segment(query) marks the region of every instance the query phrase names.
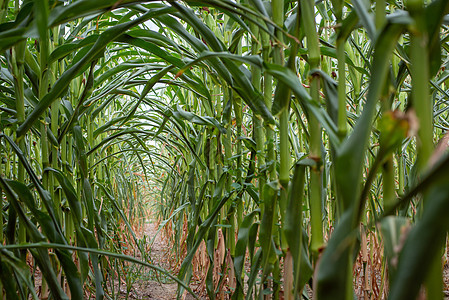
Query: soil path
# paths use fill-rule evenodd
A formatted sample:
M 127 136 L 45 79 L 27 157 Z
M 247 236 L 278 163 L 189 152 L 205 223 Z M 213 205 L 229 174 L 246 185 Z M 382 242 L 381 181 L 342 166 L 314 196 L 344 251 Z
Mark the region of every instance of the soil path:
M 177 283 L 163 283 L 168 281 L 160 275 L 161 283 L 156 280 L 154 272 L 150 272 L 151 276 L 147 276 L 149 271 L 150 270 L 142 270 L 141 278 L 132 284 L 131 290 L 128 294 L 128 299 L 148 299 L 167 300 L 176 299 Z M 162 238 L 159 232 L 150 248 L 150 256 L 153 264 L 168 270 L 170 268 L 166 258 L 169 247 Z M 145 223 L 144 231 L 141 236 L 145 235 L 147 237 L 147 241 L 151 241 L 157 232 L 157 224 L 152 220 L 150 220 Z M 127 293 L 125 287 L 122 287 L 121 292 L 124 300 Z

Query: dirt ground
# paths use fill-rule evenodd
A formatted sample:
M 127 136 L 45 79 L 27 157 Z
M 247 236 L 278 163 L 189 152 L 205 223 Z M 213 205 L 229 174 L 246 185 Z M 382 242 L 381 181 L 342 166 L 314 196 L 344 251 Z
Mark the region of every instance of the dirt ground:
M 131 292 L 127 293 L 126 288 L 122 283 L 120 293 L 121 294 L 120 299 L 148 299 L 167 300 L 176 299 L 177 290 L 178 284 L 172 282 L 168 283 L 164 283 L 165 279 L 161 278 L 161 282 L 154 280 L 148 280 L 143 278 L 144 276 L 132 284 Z M 170 248 L 161 237 L 161 233 L 157 234 L 157 226 L 156 222 L 149 222 L 145 224 L 143 236 L 144 235 L 150 240 L 156 235 L 156 237 L 150 248 L 150 256 L 153 264 L 161 267 L 169 271 L 169 265 L 167 259 L 167 249 L 171 249 Z M 187 299 L 194 299 L 191 295 L 184 298 Z M 115 286 L 118 286 L 117 282 Z

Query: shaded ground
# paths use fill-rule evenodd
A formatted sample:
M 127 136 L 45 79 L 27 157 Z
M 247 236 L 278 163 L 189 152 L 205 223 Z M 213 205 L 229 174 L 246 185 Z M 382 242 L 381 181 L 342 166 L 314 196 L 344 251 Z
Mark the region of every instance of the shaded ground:
M 126 299 L 126 295 L 130 299 L 157 299 L 163 300 L 176 299 L 177 283 L 169 282 L 168 284 L 166 279 L 160 278 L 162 282 L 158 282 L 156 278 L 152 279 L 146 278 L 144 272 L 142 272 L 142 276 L 133 283 L 129 294 L 126 289 L 126 285 L 122 284 L 120 290 L 120 299 Z M 150 254 L 153 264 L 168 270 L 170 266 L 167 260 L 167 250 L 169 247 L 163 240 L 160 234 L 158 234 L 150 248 Z M 145 224 L 143 235 L 147 236 L 150 241 L 157 233 L 157 224 L 151 221 Z M 116 287 L 118 287 L 118 282 L 116 282 Z

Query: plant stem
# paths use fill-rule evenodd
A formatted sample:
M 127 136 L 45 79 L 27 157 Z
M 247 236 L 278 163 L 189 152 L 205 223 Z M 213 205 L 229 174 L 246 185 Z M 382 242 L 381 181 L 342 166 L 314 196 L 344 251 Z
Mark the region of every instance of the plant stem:
M 323 243 L 322 197 L 322 163 L 321 150 L 322 142 L 321 131 L 321 126 L 315 116 L 309 113 L 309 157 L 315 161 L 315 165 L 311 168 L 310 179 L 310 202 L 311 224 L 311 248 L 315 261 L 318 257 L 318 251 Z M 320 55 L 320 50 L 318 44 L 318 36 L 316 30 L 314 7 L 314 0 L 306 0 L 301 2 L 301 9 L 309 54 L 309 64 L 311 70 L 319 67 Z M 315 76 L 310 78 L 310 92 L 311 96 L 316 102 L 320 101 L 319 87 L 320 85 L 319 78 Z

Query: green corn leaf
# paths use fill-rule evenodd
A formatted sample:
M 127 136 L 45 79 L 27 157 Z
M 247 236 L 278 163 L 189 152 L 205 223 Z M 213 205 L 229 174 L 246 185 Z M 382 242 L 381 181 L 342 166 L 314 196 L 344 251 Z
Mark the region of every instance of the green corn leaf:
M 429 36 L 429 48 L 430 76 L 434 76 L 439 70 L 441 65 L 441 55 L 440 28 L 444 17 L 449 11 L 449 3 L 446 1 L 439 0 L 437 1 L 433 1 L 426 7 L 425 11 L 426 17 L 425 19 Z
M 449 189 L 447 184 L 448 176 L 446 174 L 426 192 L 424 197 L 428 198 L 426 203 L 426 208 L 423 213 L 422 219 L 418 221 L 416 225 L 410 232 L 401 252 L 397 266 L 396 276 L 394 276 L 389 297 L 394 300 L 403 299 L 411 299 L 416 297 L 419 291 L 420 287 L 429 271 L 434 257 L 442 255 L 440 251 L 444 245 L 446 233 L 449 228 L 449 220 L 445 217 L 445 213 L 449 208 Z
M 56 82 L 48 94 L 47 93 L 44 97 L 34 109 L 17 131 L 18 136 L 24 135 L 31 127 L 45 110 L 55 101 L 64 95 L 69 84 L 72 79 L 79 75 L 79 72 L 85 68 L 102 53 L 107 45 L 118 38 L 122 34 L 129 29 L 157 15 L 165 12 L 165 9 L 158 9 L 154 11 L 152 9 L 142 16 L 132 21 L 114 26 L 110 28 L 101 34 L 95 43 L 85 56 L 68 70 L 62 74 L 62 75 Z
M 222 134 L 226 134 L 226 130 L 219 122 L 219 121 L 214 118 L 207 116 L 198 116 L 190 112 L 184 111 L 181 107 L 177 106 L 177 108 L 173 113 L 174 116 L 180 119 L 188 120 L 189 121 L 196 124 L 203 125 L 213 126 L 217 128 Z
M 274 245 L 272 237 L 272 232 L 274 224 L 274 220 L 275 208 L 277 197 L 277 192 L 279 188 L 277 182 L 272 182 L 265 185 L 263 189 L 264 197 L 264 211 L 260 227 L 259 235 L 260 239 L 260 243 L 263 253 L 262 264 L 264 276 L 263 275 L 264 280 L 265 278 L 271 270 L 273 265 L 277 259 L 275 252 Z
M 56 230 L 57 227 L 53 224 L 47 214 L 37 210 L 37 206 L 31 193 L 24 184 L 16 181 L 9 181 L 8 183 L 19 196 L 21 200 L 25 202 L 30 210 L 32 211 L 39 221 L 45 233 L 46 237 L 48 237 L 50 241 L 61 244 L 66 242 L 65 238 L 59 234 Z M 71 253 L 65 250 L 58 250 L 56 253 L 59 260 L 66 274 L 72 297 L 82 297 L 83 293 L 82 290 L 83 290 L 79 272 L 78 272 L 77 268 L 72 259 Z M 40 242 L 40 240 L 33 240 L 36 242 Z
M 404 233 L 406 234 L 407 225 L 409 225 L 407 219 L 403 217 L 391 216 L 386 216 L 381 222 L 381 231 L 384 244 L 385 254 L 388 260 L 388 264 L 390 269 L 390 275 L 394 276 L 398 261 L 400 250 L 403 246 L 401 245 Z
M 54 273 L 50 260 L 46 251 L 36 251 L 33 255 L 37 263 L 41 269 L 44 276 L 48 283 L 53 296 L 57 299 L 68 299 L 67 295 L 63 291 L 57 281 L 56 275 Z M 14 194 L 12 190 L 2 177 L 0 177 L 0 186 L 5 194 L 8 200 L 26 227 L 27 231 L 30 235 L 32 240 L 36 242 L 40 242 L 45 240 L 44 236 L 39 232 L 37 228 L 26 216 L 18 200 Z M 25 190 L 29 192 L 27 188 Z
M 78 49 L 94 45 L 97 40 L 98 40 L 99 36 L 100 35 L 95 34 L 94 35 L 90 35 L 86 38 L 69 43 L 64 44 L 55 49 L 50 55 L 48 59 L 49 64 L 50 64 L 65 57 Z
M 253 221 L 257 214 L 260 214 L 260 210 L 255 210 L 245 216 L 242 223 L 239 228 L 237 244 L 236 244 L 234 260 L 234 268 L 236 273 L 236 277 L 240 287 L 241 289 L 244 285 L 242 281 L 242 275 L 244 264 L 246 251 L 249 238 L 250 228 L 253 223 Z
M 201 225 L 195 237 L 195 242 L 190 251 L 187 255 L 182 264 L 179 272 L 178 277 L 181 281 L 185 281 L 186 274 L 188 267 L 191 263 L 191 261 L 202 240 L 215 220 L 221 208 L 230 198 L 234 194 L 233 193 L 228 193 L 224 195 L 221 199 L 214 207 L 208 217 Z
M 25 262 L 14 256 L 12 252 L 2 249 L 0 252 L 0 259 L 2 272 L 0 276 L 2 279 L 3 284 L 6 288 L 5 289 L 7 297 L 15 298 L 18 296 L 13 291 L 12 287 L 14 286 L 12 281 L 10 281 L 12 278 L 11 273 L 8 274 L 6 268 L 11 268 L 14 272 L 14 276 L 19 283 L 20 281 L 20 285 L 24 284 L 28 288 L 28 292 L 26 294 L 22 290 L 22 297 L 25 298 L 29 291 L 31 295 L 32 299 L 38 299 L 32 280 L 28 265 L 27 266 Z
M 335 172 L 346 175 L 336 177 L 337 185 L 345 210 L 320 261 L 320 266 L 317 278 L 317 294 L 320 299 L 334 299 L 343 295 L 349 295 L 347 280 L 349 271 L 348 267 L 351 251 L 355 236 L 354 231 L 357 227 L 357 218 L 360 207 L 364 207 L 365 199 L 356 200 L 358 193 L 358 187 L 354 187 L 354 182 L 360 182 L 361 176 L 361 167 L 370 134 L 372 120 L 374 116 L 377 100 L 381 93 L 384 84 L 384 80 L 389 63 L 388 58 L 393 50 L 399 35 L 404 28 L 404 24 L 389 23 L 377 40 L 371 74 L 373 75 L 363 113 L 350 136 L 337 150 L 337 156 L 335 164 Z
M 355 12 L 356 10 L 359 19 L 363 26 L 366 30 L 371 40 L 374 41 L 376 40 L 376 35 L 375 24 L 372 16 L 369 12 L 369 8 L 367 7 L 366 6 L 366 2 L 365 2 L 361 0 L 354 0 L 353 3 Z
M 336 126 L 329 116 L 320 105 L 312 100 L 309 94 L 305 89 L 300 82 L 298 78 L 290 69 L 272 64 L 268 64 L 264 63 L 265 67 L 268 72 L 279 80 L 285 83 L 292 91 L 296 98 L 303 107 L 303 109 L 309 113 L 314 114 L 327 131 L 332 142 L 336 145 L 340 144 L 339 143 Z
M 308 260 L 306 249 L 307 249 L 302 234 L 297 233 L 303 231 L 302 226 L 302 213 L 304 189 L 305 173 L 305 166 L 301 164 L 296 164 L 293 179 L 290 183 L 287 208 L 285 216 L 285 223 L 283 227 L 288 245 L 293 257 L 294 265 L 295 289 L 295 296 L 301 291 L 305 284 L 310 278 L 312 274 L 312 269 Z
M 48 21 L 50 26 L 54 26 L 60 24 L 76 19 L 92 15 L 98 15 L 109 10 L 136 3 L 140 1 L 130 0 L 126 0 L 119 3 L 113 0 L 101 0 L 94 3 L 88 0 L 82 0 L 71 3 L 70 5 L 58 6 L 51 11 Z

